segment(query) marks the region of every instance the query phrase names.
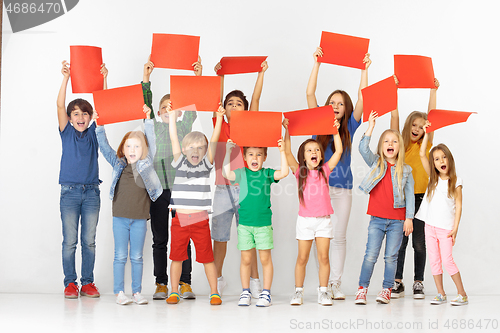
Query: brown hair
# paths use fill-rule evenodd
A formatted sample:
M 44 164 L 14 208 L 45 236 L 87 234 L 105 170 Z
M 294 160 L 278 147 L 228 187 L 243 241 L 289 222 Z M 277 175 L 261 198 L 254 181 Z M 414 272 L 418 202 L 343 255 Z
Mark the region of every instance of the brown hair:
M 243 101 L 244 105 L 244 109 L 247 110 L 249 109 L 249 103 L 246 97 L 242 91 L 238 90 L 234 90 L 232 91 L 226 95 L 223 105 L 226 110 L 226 108 L 228 100 L 232 97 L 237 97 L 241 99 Z
M 126 133 L 121 142 L 118 148 L 116 153 L 118 158 L 122 158 L 125 157 L 124 152 L 124 146 L 126 142 L 129 138 L 135 138 L 140 140 L 142 145 L 143 149 L 142 155 L 140 159 L 145 159 L 148 154 L 148 143 L 146 138 L 143 132 L 141 131 L 131 131 L 127 133 Z
M 166 100 L 170 100 L 170 94 L 165 94 L 167 95 L 164 95 L 161 99 L 159 103 L 160 108 L 161 106 L 161 104 Z
M 411 138 L 412 126 L 414 121 L 419 118 L 424 118 L 422 119 L 427 120 L 427 114 L 423 112 L 417 111 L 413 111 L 413 112 L 409 114 L 405 122 L 402 133 L 401 133 L 403 138 L 405 151 L 407 150 L 411 142 Z M 422 143 L 423 137 L 424 135 L 423 135 L 416 141 Z
M 87 101 L 83 99 L 79 98 L 70 102 L 67 107 L 67 113 L 68 117 L 71 117 L 71 112 L 75 110 L 75 107 L 78 107 L 82 112 L 86 112 L 87 113 L 92 117 L 93 113 L 93 108 L 91 104 Z
M 265 157 L 266 155 L 267 157 L 267 153 L 268 147 L 243 147 L 243 155 L 246 155 L 247 150 L 250 148 L 256 148 L 263 149 Z
M 341 94 L 344 102 L 345 111 L 343 117 L 339 120 L 340 126 L 339 130 L 339 134 L 341 138 L 345 153 L 351 150 L 351 136 L 348 129 L 348 121 L 350 118 L 354 109 L 352 101 L 349 95 L 345 91 L 341 90 L 334 90 L 328 97 L 326 101 L 325 106 L 330 105 L 330 101 L 333 95 L 337 94 Z M 316 139 L 318 143 L 322 146 L 323 150 L 326 150 L 329 142 L 331 141 L 331 148 L 334 154 L 335 152 L 335 148 L 333 140 L 333 135 L 318 135 Z
M 427 189 L 428 193 L 428 201 L 430 202 L 435 190 L 438 183 L 439 177 L 439 171 L 435 168 L 433 155 L 435 151 L 441 150 L 444 154 L 448 161 L 448 174 L 449 178 L 448 183 L 448 198 L 454 198 L 455 191 L 457 179 L 454 159 L 452 153 L 446 145 L 441 143 L 436 146 L 432 148 L 429 154 L 430 171 L 430 175 Z
M 324 159 L 324 150 L 322 146 L 316 140 L 312 139 L 308 139 L 302 143 L 298 149 L 297 158 L 299 166 L 298 190 L 299 198 L 299 202 L 305 207 L 303 192 L 307 182 L 307 178 L 309 173 L 309 169 L 307 167 L 305 159 L 305 146 L 309 143 L 313 142 L 318 144 L 320 148 L 322 159 L 316 168 L 327 184 L 327 179 L 323 169 Z

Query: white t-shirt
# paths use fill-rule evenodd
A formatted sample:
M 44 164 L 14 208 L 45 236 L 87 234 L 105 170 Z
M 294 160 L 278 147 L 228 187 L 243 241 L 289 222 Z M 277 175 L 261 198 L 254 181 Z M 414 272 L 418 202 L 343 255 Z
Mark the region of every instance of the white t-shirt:
M 448 180 L 442 180 L 440 177 L 430 203 L 427 198 L 428 194 L 426 191 L 420 207 L 415 217 L 432 226 L 448 230 L 453 230 L 455 219 L 455 202 L 454 198 L 448 198 Z M 457 177 L 456 187 L 463 186 L 461 177 Z

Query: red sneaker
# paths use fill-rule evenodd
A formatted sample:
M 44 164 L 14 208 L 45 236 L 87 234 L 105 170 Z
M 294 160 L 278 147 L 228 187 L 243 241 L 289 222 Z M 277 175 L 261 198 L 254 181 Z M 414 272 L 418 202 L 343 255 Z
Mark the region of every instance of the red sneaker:
M 376 301 L 383 304 L 387 304 L 390 302 L 391 296 L 391 288 L 384 288 L 378 295 L 376 299 Z
M 358 290 L 356 293 L 355 304 L 359 304 L 366 305 L 367 301 L 366 300 L 367 288 L 363 288 L 361 285 L 358 289 Z
M 75 283 L 71 283 L 65 288 L 64 293 L 65 298 L 71 299 L 75 299 L 78 298 L 78 287 Z
M 97 298 L 100 297 L 100 292 L 99 294 L 97 287 L 93 284 L 95 283 L 90 283 L 83 286 L 82 287 L 80 293 L 81 296 L 85 296 L 93 298 Z

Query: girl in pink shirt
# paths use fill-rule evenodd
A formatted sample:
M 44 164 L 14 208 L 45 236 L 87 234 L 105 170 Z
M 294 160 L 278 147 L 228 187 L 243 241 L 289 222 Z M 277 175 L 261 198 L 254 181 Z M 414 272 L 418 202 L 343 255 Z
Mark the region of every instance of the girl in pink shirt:
M 283 124 L 286 130 L 285 139 L 285 151 L 288 163 L 298 182 L 299 208 L 299 214 L 296 227 L 296 237 L 298 241 L 298 255 L 295 270 L 295 291 L 291 301 L 291 305 L 301 305 L 303 301 L 303 286 L 306 268 L 312 244 L 316 240 L 317 254 L 319 265 L 319 278 L 318 303 L 322 305 L 332 305 L 331 297 L 327 292 L 327 288 L 330 271 L 329 256 L 330 241 L 333 235 L 333 228 L 330 217 L 333 212 L 329 192 L 328 177 L 339 161 L 342 154 L 342 142 L 338 133 L 334 135 L 335 152 L 326 164 L 324 160 L 324 152 L 322 147 L 315 139 L 309 139 L 303 142 L 299 148 L 297 155 L 298 162 L 292 154 L 290 144 L 290 136 L 288 130 L 288 119 L 284 119 Z M 335 125 L 338 129 L 340 125 L 336 119 Z

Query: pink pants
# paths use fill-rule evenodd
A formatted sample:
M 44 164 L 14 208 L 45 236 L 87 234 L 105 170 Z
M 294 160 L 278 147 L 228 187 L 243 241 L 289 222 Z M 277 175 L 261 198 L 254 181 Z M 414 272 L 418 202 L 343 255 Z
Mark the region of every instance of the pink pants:
M 442 266 L 443 265 L 448 273 L 452 276 L 459 272 L 459 271 L 453 259 L 452 252 L 453 243 L 452 242 L 452 238 L 447 236 L 451 231 L 425 224 L 425 239 L 432 275 L 439 275 L 443 273 Z

